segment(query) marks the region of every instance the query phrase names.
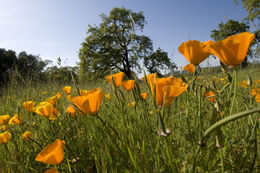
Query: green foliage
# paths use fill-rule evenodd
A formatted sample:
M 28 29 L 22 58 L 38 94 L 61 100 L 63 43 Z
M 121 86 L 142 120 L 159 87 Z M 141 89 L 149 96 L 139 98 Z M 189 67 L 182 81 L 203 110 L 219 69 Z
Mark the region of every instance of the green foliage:
M 97 26 L 89 26 L 88 32 L 88 36 L 82 44 L 79 55 L 80 59 L 80 76 L 86 76 L 89 78 L 93 77 L 96 78 L 96 76 L 102 77 L 108 74 L 113 70 L 122 71 L 130 78 L 132 77 L 131 72 L 133 68 L 140 70 L 140 60 L 147 56 L 151 54 L 152 50 L 152 42 L 150 38 L 143 35 L 139 35 L 135 32 L 142 31 L 145 23 L 145 18 L 142 12 L 137 13 L 127 9 L 123 8 L 115 8 L 110 12 L 109 16 L 101 15 L 102 22 Z
M 226 79 L 224 74 L 216 73 L 216 79 L 212 79 L 210 70 L 204 75 L 200 74 L 200 78 L 191 83 L 187 91 L 173 101 L 170 107 L 163 110 L 153 104 L 153 98 L 150 93 L 145 100 L 135 100 L 135 92 L 124 91 L 121 87 L 117 89 L 111 88 L 111 84 L 105 83 L 99 87 L 93 82 L 93 88 L 100 87 L 113 96 L 110 101 L 104 98 L 98 115 L 77 115 L 73 118 L 64 111 L 71 103 L 63 92 L 62 99 L 57 102 L 56 107 L 61 115 L 55 120 L 51 121 L 39 115 L 26 112 L 22 105 L 23 101 L 32 100 L 38 103 L 43 101 L 61 91 L 62 85 L 49 81 L 49 83 L 36 83 L 28 81 L 27 86 L 9 86 L 0 98 L 0 115 L 18 113 L 23 116 L 23 123 L 19 125 L 9 125 L 8 131 L 13 135 L 7 144 L 0 144 L 0 172 L 42 172 L 51 167 L 56 167 L 61 172 L 149 172 L 191 172 L 195 158 L 194 172 L 241 172 L 259 172 L 258 154 L 259 142 L 259 112 L 223 125 L 221 129 L 224 147 L 218 149 L 216 141 L 219 131 L 212 131 L 203 142 L 199 143 L 206 132 L 215 127 L 217 122 L 222 123 L 234 118 L 234 114 L 260 107 L 249 93 L 251 86 L 240 87 L 239 82 L 246 80 L 246 74 L 252 76 L 253 84 L 259 88 L 260 84 L 255 82 L 259 79 L 259 65 L 254 68 L 247 68 L 237 71 L 237 81 L 230 82 Z M 40 151 L 59 137 L 67 143 L 64 150 L 65 154 L 64 161 L 57 165 L 48 165 L 35 161 L 35 158 Z M 172 133 L 167 137 L 158 136 L 157 131 L 160 127 L 157 115 L 158 111 L 164 112 L 162 118 L 166 127 L 170 129 Z M 214 106 L 205 96 L 206 90 L 213 90 L 216 94 L 216 99 L 219 104 L 219 111 Z M 26 141 L 21 138 L 22 134 L 27 130 L 32 132 L 32 138 Z M 138 82 L 141 92 L 149 92 L 147 86 L 142 82 Z M 72 95 L 77 95 L 76 87 L 72 87 Z M 186 75 L 187 81 L 192 80 L 193 75 Z M 133 101 L 137 101 L 134 107 L 127 107 Z M 47 95 L 41 95 L 44 91 Z
M 9 77 L 9 75 L 13 70 L 14 72 L 14 68 L 17 61 L 16 53 L 14 51 L 10 50 L 0 49 L 0 85 L 7 81 L 8 81 Z
M 52 81 L 56 83 L 62 84 L 67 83 L 72 83 L 73 81 L 71 74 L 73 77 L 77 79 L 77 72 L 76 74 L 77 68 L 75 67 L 67 67 L 69 66 L 64 67 L 60 67 L 52 66 L 53 67 L 48 67 L 44 73 L 48 81 Z
M 242 6 L 246 9 L 248 13 L 248 17 L 247 17 L 250 21 L 254 21 L 256 19 L 260 20 L 260 0 L 241 0 L 242 4 Z M 234 1 L 237 2 L 237 0 Z
M 44 61 L 38 56 L 33 55 L 25 53 L 24 51 L 20 53 L 19 54 L 17 58 L 17 66 L 18 70 L 22 76 L 23 77 L 28 77 L 33 79 L 38 78 L 39 78 L 42 73 L 44 69 L 50 62 L 51 61 L 46 60 Z
M 174 71 L 175 68 L 177 68 L 175 64 L 176 63 L 171 62 L 171 61 L 168 56 L 167 52 L 162 51 L 162 50 L 163 49 L 159 48 L 149 56 L 145 57 L 144 60 L 144 66 L 148 69 L 149 73 L 154 73 L 156 72 L 159 76 L 163 76 L 162 75 L 160 70 L 169 70 Z

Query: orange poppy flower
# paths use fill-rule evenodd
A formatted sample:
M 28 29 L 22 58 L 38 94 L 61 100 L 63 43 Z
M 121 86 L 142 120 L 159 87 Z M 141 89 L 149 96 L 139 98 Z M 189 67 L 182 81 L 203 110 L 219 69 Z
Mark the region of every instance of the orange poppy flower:
M 3 144 L 1 143 L 6 144 L 8 142 L 11 137 L 11 133 L 6 131 L 5 132 L 0 134 L 0 144 Z
M 72 87 L 70 86 L 66 86 L 62 89 L 64 92 L 65 93 L 68 95 L 70 95 L 72 90 Z
M 64 153 L 65 141 L 58 139 L 56 139 L 55 142 L 54 142 L 50 144 L 44 149 L 36 156 L 35 160 L 43 163 L 55 165 L 60 164 L 64 159 Z
M 54 167 L 52 168 L 47 169 L 44 173 L 59 173 L 58 169 Z
M 58 112 L 57 110 L 51 103 L 47 102 L 42 102 L 40 103 L 35 107 L 33 109 L 34 112 L 40 115 L 50 119 L 51 120 L 53 120 L 57 118 L 59 113 Z
M 2 125 L 7 122 L 9 121 L 10 117 L 10 115 L 1 115 L 0 118 L 0 125 Z
M 210 52 L 219 58 L 221 62 L 228 66 L 237 66 L 241 64 L 241 63 L 245 58 L 247 54 L 250 43 L 254 40 L 255 36 L 255 35 L 248 32 L 244 32 L 242 33 L 230 36 L 223 40 L 222 40 L 210 45 Z
M 206 41 L 207 42 L 202 42 L 195 40 L 190 40 L 186 42 L 184 42 L 180 45 L 178 49 L 180 53 L 184 55 L 184 56 L 190 63 L 194 65 L 198 65 L 208 57 L 211 53 L 209 52 L 209 48 L 208 46 L 214 43 L 212 40 Z
M 6 125 L 2 125 L 4 126 L 0 126 L 0 130 L 2 130 L 4 132 L 8 130 L 8 126 Z
M 194 73 L 195 71 L 195 66 L 192 64 L 188 64 L 184 67 L 184 71 L 185 70 L 190 73 Z
M 152 92 L 153 92 L 154 88 L 154 83 L 157 76 L 157 73 L 152 73 L 146 76 L 146 77 L 148 84 L 149 85 Z M 140 79 L 145 80 L 145 77 L 142 77 L 144 78 L 142 78 Z
M 60 100 L 62 96 L 62 93 L 58 92 L 56 95 L 57 99 L 59 99 Z
M 66 113 L 69 114 L 72 118 L 76 116 L 76 110 L 73 105 L 70 105 L 68 108 L 67 106 Z
M 250 92 L 252 96 L 256 96 L 259 92 L 260 93 L 259 89 L 257 88 L 253 88 L 253 90 L 252 88 Z
M 27 132 L 24 132 L 22 136 L 23 140 L 29 140 L 27 139 L 31 138 L 32 134 L 30 131 L 25 131 Z
M 125 80 L 127 81 L 123 81 L 122 84 L 123 88 L 128 91 L 132 90 L 134 88 L 135 82 L 134 80 Z
M 93 115 L 97 113 L 99 111 L 102 99 L 103 99 L 104 94 L 105 93 L 101 91 L 100 88 L 90 90 L 86 96 L 79 96 L 72 98 L 72 102 L 83 112 L 86 114 L 90 114 Z
M 45 100 L 50 103 L 55 107 L 57 103 L 57 96 L 56 95 L 51 97 L 50 97 Z
M 156 78 L 155 81 L 155 89 L 156 93 L 155 95 L 153 89 L 152 92 L 153 96 L 156 95 L 156 97 L 155 99 L 158 105 L 161 106 L 163 105 L 163 100 L 165 106 L 169 106 L 173 100 L 173 99 L 177 97 L 181 94 L 186 90 L 188 86 L 187 84 L 183 82 L 181 78 L 169 77 L 165 78 Z
M 31 101 L 27 101 L 23 103 L 23 105 L 26 111 L 29 112 L 33 112 L 33 108 L 32 110 L 33 106 L 34 108 L 35 102 Z
M 207 97 L 210 102 L 214 103 L 216 98 L 216 96 L 214 92 L 212 91 L 210 91 L 206 93 L 205 96 Z
M 18 114 L 15 114 L 9 121 L 9 125 L 19 125 L 21 122 L 21 120 L 18 116 Z
M 142 92 L 141 94 L 140 92 L 140 96 L 145 100 L 147 96 L 147 93 L 146 92 Z
M 113 75 L 110 75 L 106 77 L 106 81 L 113 85 L 113 81 L 112 79 L 113 77 L 116 87 L 118 87 L 122 84 L 122 80 L 124 76 L 124 73 L 122 72 L 120 72 Z
M 257 103 L 260 104 L 260 94 L 259 92 L 256 96 L 256 98 L 255 98 Z

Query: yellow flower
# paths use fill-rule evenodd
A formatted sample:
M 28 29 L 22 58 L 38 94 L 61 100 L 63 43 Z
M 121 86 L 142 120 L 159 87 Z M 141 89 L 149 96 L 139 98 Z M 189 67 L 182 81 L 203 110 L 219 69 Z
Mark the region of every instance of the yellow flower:
M 48 92 L 44 91 L 43 90 L 42 95 L 46 95 L 47 93 Z
M 72 102 L 83 112 L 86 114 L 90 114 L 93 115 L 97 113 L 99 111 L 102 99 L 103 99 L 104 94 L 105 93 L 101 91 L 100 88 L 90 90 L 86 96 L 79 96 L 72 98 Z
M 1 115 L 0 118 L 0 125 L 2 125 L 7 122 L 9 121 L 10 117 L 10 115 Z
M 67 95 L 66 99 L 69 101 L 70 101 L 75 97 L 71 95 Z
M 33 112 L 33 108 L 35 104 L 35 102 L 31 101 L 27 101 L 23 103 L 23 105 L 27 112 Z
M 3 144 L 1 143 L 6 144 L 8 142 L 11 137 L 11 133 L 6 131 L 5 132 L 0 134 L 0 144 Z
M 24 132 L 22 136 L 23 140 L 29 140 L 27 139 L 31 138 L 32 134 L 30 131 L 25 131 L 27 132 Z
M 19 118 L 18 115 L 19 114 L 15 114 L 9 121 L 9 125 L 19 125 L 21 122 L 21 114 Z
M 178 49 L 180 53 L 184 55 L 184 56 L 190 63 L 194 65 L 198 65 L 203 61 L 211 54 L 209 51 L 209 45 L 213 44 L 214 42 L 211 40 L 205 42 L 201 42 L 196 40 L 190 40 L 186 42 L 184 42 L 180 45 Z
M 72 87 L 70 86 L 66 86 L 62 89 L 64 92 L 65 93 L 68 95 L 72 94 L 71 93 Z
M 56 165 L 61 163 L 64 159 L 64 153 L 65 141 L 58 139 L 56 139 L 55 142 L 54 142 L 50 144 L 44 149 L 36 156 L 35 160 L 46 164 Z
M 59 173 L 58 169 L 54 167 L 52 168 L 47 169 L 44 173 Z
M 250 43 L 254 40 L 255 36 L 255 35 L 248 32 L 244 32 L 242 33 L 230 36 L 223 40 L 222 40 L 210 45 L 210 52 L 220 59 L 220 61 L 226 65 L 231 67 L 240 65 L 241 63 L 245 58 L 247 54 Z
M 82 96 L 87 95 L 88 91 L 89 90 L 81 90 L 80 88 L 80 95 Z
M 112 98 L 111 94 L 105 94 L 105 98 L 110 101 Z
M 212 91 L 210 91 L 206 93 L 205 96 L 207 97 L 210 102 L 214 103 L 216 98 L 216 96 L 214 92 Z
M 133 89 L 135 84 L 135 81 L 133 80 L 127 80 L 122 82 L 122 86 L 125 90 L 129 91 Z
M 4 132 L 8 130 L 8 126 L 6 125 L 4 125 L 0 127 L 0 131 L 1 130 Z
M 113 75 L 110 75 L 106 77 L 106 81 L 113 85 L 113 81 L 114 79 L 115 85 L 115 87 L 119 87 L 122 83 L 122 80 L 124 76 L 124 73 L 122 72 L 120 72 Z M 113 77 L 113 80 L 112 79 Z
M 188 64 L 184 67 L 184 71 L 185 70 L 190 73 L 194 73 L 195 71 L 195 66 L 192 64 Z
M 143 97 L 141 98 L 145 100 L 147 96 L 147 93 L 146 92 L 142 92 L 141 94 L 140 92 L 140 96 Z
M 128 103 L 128 107 L 133 108 L 135 106 L 135 102 L 130 102 L 132 103 Z

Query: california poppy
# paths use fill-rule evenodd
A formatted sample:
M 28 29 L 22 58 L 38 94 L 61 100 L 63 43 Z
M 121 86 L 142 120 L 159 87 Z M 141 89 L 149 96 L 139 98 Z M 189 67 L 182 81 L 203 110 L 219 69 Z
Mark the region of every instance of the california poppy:
M 23 140 L 28 140 L 30 137 L 31 139 L 32 133 L 29 131 L 27 131 L 23 133 L 22 136 Z
M 256 96 L 256 98 L 255 98 L 257 103 L 260 104 L 260 94 L 259 92 Z
M 45 100 L 50 103 L 55 107 L 57 103 L 57 96 L 56 95 L 51 97 L 50 97 Z
M 195 71 L 195 66 L 192 64 L 188 64 L 184 67 L 184 71 L 185 70 L 190 73 L 194 73 Z
M 177 97 L 181 94 L 187 89 L 188 85 L 181 80 L 183 79 L 172 77 L 169 77 L 165 78 L 156 78 L 155 81 L 155 94 L 153 90 L 152 91 L 153 96 L 156 95 L 155 99 L 158 105 L 161 106 L 164 104 L 165 106 L 169 106 L 173 99 Z
M 135 81 L 133 80 L 127 80 L 122 82 L 122 86 L 125 90 L 129 91 L 133 89 L 135 84 Z
M 42 102 L 40 103 L 35 107 L 33 109 L 34 112 L 40 115 L 50 119 L 51 120 L 52 120 L 56 119 L 59 113 L 58 112 L 58 111 L 51 103 L 47 102 Z
M 101 91 L 100 88 L 90 90 L 86 96 L 79 96 L 72 98 L 72 102 L 83 112 L 86 114 L 90 114 L 93 115 L 97 113 L 99 111 L 102 99 L 103 99 L 104 94 L 105 93 Z
M 146 92 L 142 92 L 141 94 L 140 92 L 140 96 L 143 97 L 141 98 L 145 100 L 147 96 L 147 93 Z
M 52 168 L 47 169 L 44 173 L 59 173 L 58 169 L 54 167 Z
M 76 116 L 76 110 L 74 106 L 72 105 L 71 105 L 67 107 L 66 111 L 67 115 L 68 113 L 72 118 Z
M 216 96 L 214 92 L 212 91 L 208 91 L 205 95 L 208 99 L 210 102 L 214 103 L 216 98 Z
M 152 73 L 146 76 L 146 77 L 148 84 L 149 85 L 152 92 L 153 92 L 154 88 L 153 88 L 155 80 L 157 76 L 157 73 Z M 145 77 L 142 77 L 144 78 L 142 78 L 140 79 L 145 80 Z
M 0 130 L 2 130 L 4 132 L 8 130 L 8 126 L 6 125 L 2 125 L 1 127 L 0 125 Z
M 19 119 L 18 114 L 15 114 L 9 121 L 9 125 L 19 125 L 21 122 L 20 117 Z
M 178 49 L 180 53 L 184 55 L 184 56 L 190 63 L 194 65 L 198 65 L 208 57 L 211 53 L 209 52 L 209 48 L 208 46 L 214 43 L 212 40 L 207 41 L 205 42 L 201 42 L 197 40 L 190 40 L 186 42 L 184 42 L 180 45 Z
M 33 106 L 34 108 L 35 102 L 31 101 L 27 101 L 23 103 L 23 105 L 26 111 L 29 112 L 33 112 L 33 108 L 32 110 Z
M 58 139 L 56 139 L 55 142 L 54 142 L 50 144 L 37 155 L 35 159 L 37 161 L 39 161 L 43 163 L 55 165 L 60 164 L 64 159 L 64 153 L 65 141 Z
M 11 137 L 11 133 L 6 131 L 5 132 L 0 134 L 0 144 L 4 143 L 5 144 L 8 142 Z
M 106 76 L 106 81 L 113 85 L 113 79 L 117 88 L 118 87 L 121 85 L 123 77 L 124 77 L 124 73 L 122 72 L 118 72 L 120 73 L 117 73 L 113 75 Z
M 2 125 L 7 122 L 9 121 L 10 117 L 10 115 L 1 115 L 0 118 L 0 125 Z
M 210 52 L 220 59 L 221 62 L 228 66 L 237 66 L 241 64 L 241 63 L 245 58 L 247 54 L 250 43 L 254 40 L 255 36 L 255 35 L 248 32 L 244 32 L 242 33 L 230 36 L 223 40 L 222 40 L 210 45 Z
M 71 93 L 72 87 L 70 86 L 66 86 L 62 89 L 64 92 L 65 93 L 68 95 L 72 94 Z
M 62 96 L 62 93 L 58 92 L 56 95 L 57 99 L 59 99 L 60 100 Z

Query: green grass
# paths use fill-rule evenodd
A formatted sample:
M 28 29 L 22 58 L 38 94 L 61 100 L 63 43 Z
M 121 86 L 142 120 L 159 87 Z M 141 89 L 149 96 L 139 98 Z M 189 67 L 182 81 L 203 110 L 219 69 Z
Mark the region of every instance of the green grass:
M 254 109 L 259 107 L 254 98 L 249 92 L 250 88 L 243 88 L 238 85 L 239 81 L 247 80 L 247 74 L 251 77 L 255 85 L 260 87 L 255 81 L 260 79 L 260 71 L 258 66 L 228 73 L 234 78 L 230 83 L 227 79 L 221 80 L 213 80 L 212 77 L 223 78 L 225 74 L 203 70 L 200 75 L 201 79 L 189 84 L 188 90 L 174 100 L 171 105 L 163 110 L 154 105 L 154 101 L 150 93 L 145 100 L 134 100 L 133 93 L 120 88 L 122 92 L 117 98 L 111 85 L 102 79 L 97 86 L 91 83 L 80 84 L 80 89 L 90 89 L 101 87 L 103 91 L 112 95 L 111 102 L 104 98 L 98 115 L 103 121 L 94 116 L 85 115 L 72 118 L 64 112 L 70 103 L 64 93 L 57 105 L 60 115 L 57 120 L 51 121 L 39 115 L 26 112 L 21 104 L 25 101 L 32 100 L 38 103 L 55 94 L 68 84 L 61 85 L 53 83 L 43 84 L 30 82 L 25 86 L 17 85 L 14 80 L 7 88 L 2 90 L 3 95 L 0 99 L 0 115 L 8 114 L 13 115 L 18 112 L 23 116 L 23 124 L 10 126 L 8 131 L 13 135 L 7 144 L 0 144 L 0 172 L 44 172 L 47 168 L 54 166 L 35 161 L 37 154 L 45 147 L 59 138 L 66 142 L 64 162 L 56 166 L 60 172 L 193 172 L 259 172 L 259 118 L 260 113 L 256 112 L 226 124 L 216 130 L 207 137 L 201 141 L 205 132 L 212 124 L 232 115 L 241 112 Z M 165 126 L 171 130 L 171 134 L 167 137 L 158 136 L 157 132 L 161 127 L 158 117 L 159 112 L 163 114 L 162 118 Z M 219 112 L 214 106 L 204 95 L 207 90 L 214 90 L 217 96 Z M 21 136 L 27 129 L 33 133 L 31 140 L 27 141 L 22 140 Z M 139 82 L 141 90 L 149 93 L 147 85 L 143 82 Z M 133 101 L 137 102 L 134 108 L 130 108 L 126 105 Z M 77 95 L 76 89 L 72 83 L 73 94 Z M 187 76 L 187 81 L 192 80 L 192 76 Z M 220 147 L 216 147 L 216 138 L 219 143 Z M 48 93 L 44 96 L 42 92 Z

